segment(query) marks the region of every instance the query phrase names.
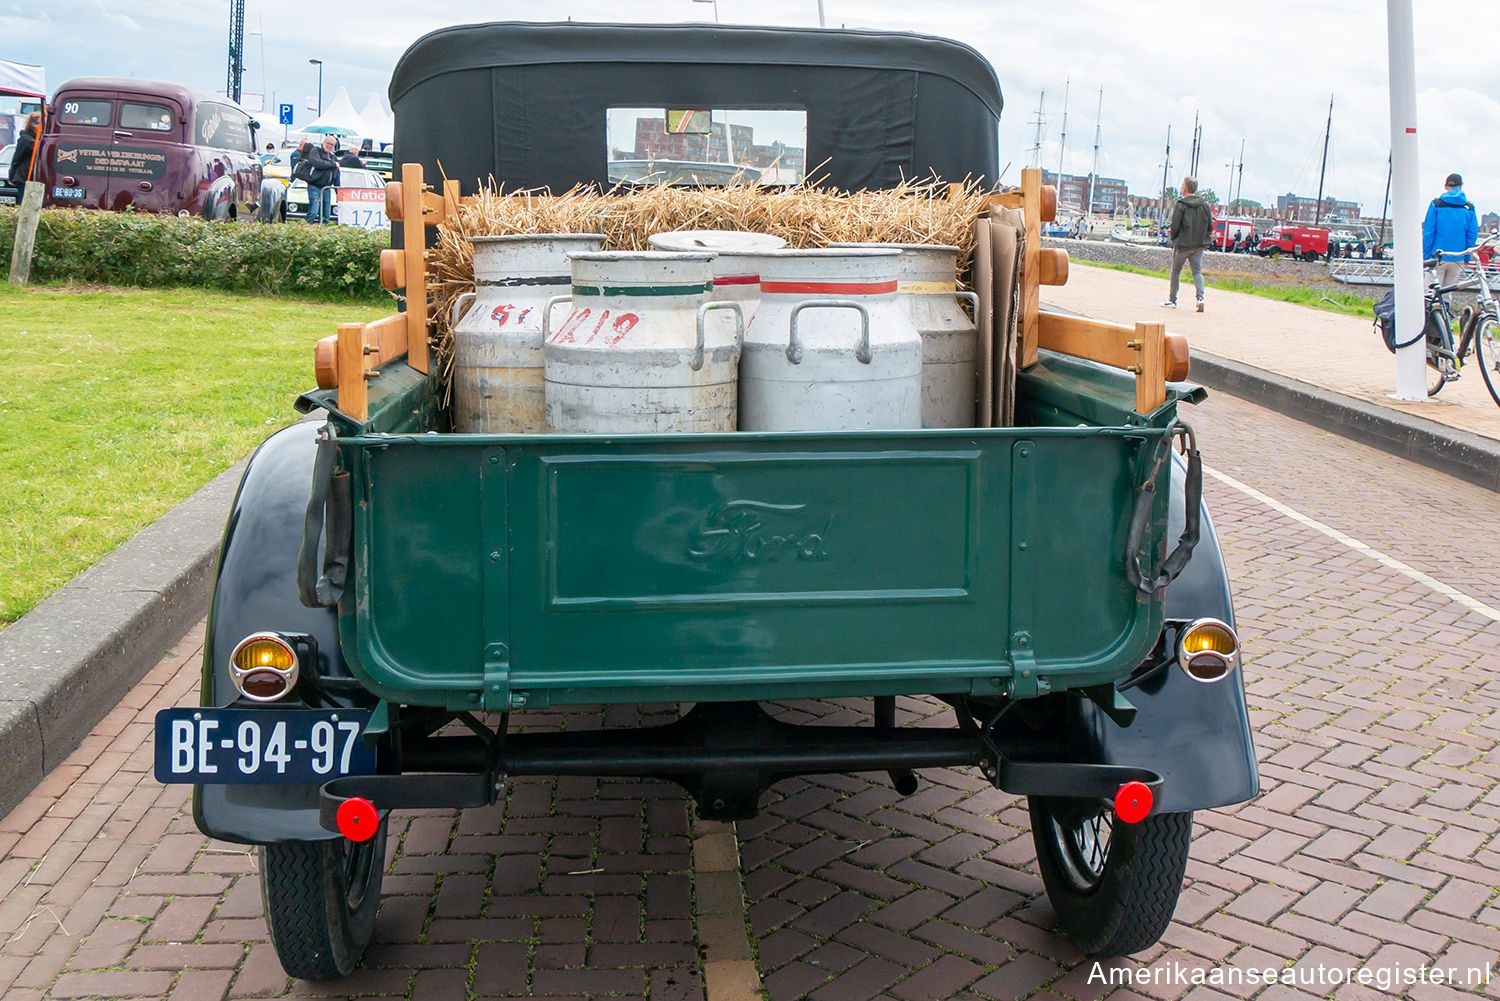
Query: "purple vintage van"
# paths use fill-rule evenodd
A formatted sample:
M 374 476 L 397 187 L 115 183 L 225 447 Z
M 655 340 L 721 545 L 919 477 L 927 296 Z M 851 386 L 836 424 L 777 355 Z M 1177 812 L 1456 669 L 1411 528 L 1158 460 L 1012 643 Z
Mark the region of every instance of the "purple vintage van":
M 214 219 L 253 219 L 262 177 L 255 141 L 256 121 L 233 101 L 219 95 L 178 84 L 132 78 L 85 77 L 68 80 L 56 92 L 38 149 L 36 178 L 44 184 L 44 205 L 165 213 Z

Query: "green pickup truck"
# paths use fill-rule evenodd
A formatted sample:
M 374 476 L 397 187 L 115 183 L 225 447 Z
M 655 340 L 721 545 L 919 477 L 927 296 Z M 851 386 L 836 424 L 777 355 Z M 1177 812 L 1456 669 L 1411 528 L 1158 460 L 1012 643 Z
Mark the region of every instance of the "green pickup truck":
M 1178 408 L 1203 396 L 1190 383 L 1168 383 L 1164 401 L 1140 413 L 1129 372 L 1045 349 L 1017 378 L 1014 426 L 926 430 L 623 434 L 452 433 L 438 378 L 399 359 L 382 364 L 362 413 L 342 412 L 337 391 L 309 391 L 298 406 L 329 415 L 275 433 L 251 458 L 225 532 L 209 624 L 200 706 L 164 710 L 157 721 L 157 777 L 194 784 L 197 825 L 213 837 L 259 846 L 270 933 L 287 973 L 315 980 L 343 976 L 358 964 L 375 922 L 388 811 L 493 804 L 519 775 L 649 776 L 681 784 L 705 818 L 749 818 L 766 788 L 791 775 L 883 771 L 902 794 L 915 792 L 919 769 L 973 766 L 998 788 L 1029 797 L 1040 868 L 1063 931 L 1089 954 L 1126 954 L 1154 944 L 1171 919 L 1186 864 L 1193 811 L 1247 800 L 1258 791 L 1228 581 L 1201 494 L 1201 462 Z M 826 163 L 831 186 L 846 190 L 892 187 L 913 176 L 996 179 L 1001 94 L 991 67 L 959 42 L 897 33 L 713 27 L 503 23 L 447 29 L 418 40 L 398 64 L 391 88 L 398 150 L 430 173 L 523 188 L 609 182 L 603 132 L 610 107 L 796 109 L 806 115 L 807 163 Z M 564 733 L 522 732 L 529 711 L 643 701 L 681 706 L 670 725 Z M 779 722 L 765 704 L 803 698 L 869 699 L 868 726 L 811 726 Z M 935 697 L 953 708 L 951 728 L 896 726 L 895 696 Z

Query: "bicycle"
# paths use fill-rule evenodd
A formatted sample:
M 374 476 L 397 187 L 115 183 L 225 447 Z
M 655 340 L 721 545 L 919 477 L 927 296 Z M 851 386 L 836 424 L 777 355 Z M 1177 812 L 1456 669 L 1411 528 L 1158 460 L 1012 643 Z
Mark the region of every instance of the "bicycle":
M 1428 366 L 1427 395 L 1434 396 L 1448 383 L 1460 377 L 1465 359 L 1474 354 L 1487 388 L 1496 404 L 1500 405 L 1500 324 L 1500 307 L 1489 284 L 1486 268 L 1481 264 L 1475 267 L 1476 276 L 1445 287 L 1434 283 L 1427 287 L 1424 309 L 1426 317 L 1425 334 Z M 1477 283 L 1481 291 L 1475 306 L 1465 308 L 1458 322 L 1459 340 L 1454 345 L 1454 323 L 1447 296 L 1454 291 L 1471 287 Z M 1498 236 L 1492 236 L 1463 251 L 1448 252 L 1438 251 L 1434 260 L 1424 262 L 1424 267 L 1434 267 L 1445 258 L 1475 253 L 1494 243 Z

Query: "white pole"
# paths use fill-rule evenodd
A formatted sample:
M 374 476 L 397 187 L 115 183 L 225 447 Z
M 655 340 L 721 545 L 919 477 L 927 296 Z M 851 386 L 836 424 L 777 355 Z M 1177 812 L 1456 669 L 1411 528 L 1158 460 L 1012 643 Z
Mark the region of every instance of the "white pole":
M 1422 214 L 1419 181 L 1415 71 L 1411 0 L 1387 0 L 1392 179 L 1396 324 L 1396 343 L 1416 342 L 1396 352 L 1396 390 L 1393 398 L 1405 401 L 1426 401 L 1425 341 L 1420 335 L 1424 322 L 1421 232 Z
M 817 7 L 818 7 L 819 25 L 820 29 L 826 27 L 826 23 L 823 0 L 818 0 Z

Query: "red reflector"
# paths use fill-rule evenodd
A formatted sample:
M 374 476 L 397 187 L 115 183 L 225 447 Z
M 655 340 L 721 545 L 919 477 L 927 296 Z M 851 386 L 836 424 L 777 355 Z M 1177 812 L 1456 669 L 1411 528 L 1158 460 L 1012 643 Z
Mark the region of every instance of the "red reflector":
M 349 840 L 357 842 L 367 841 L 375 836 L 379 825 L 378 813 L 373 803 L 361 797 L 353 797 L 341 803 L 336 812 L 336 823 L 340 833 Z
M 1147 785 L 1138 781 L 1124 783 L 1118 790 L 1114 800 L 1114 809 L 1117 819 L 1129 824 L 1139 823 L 1149 814 L 1153 804 L 1153 794 Z

